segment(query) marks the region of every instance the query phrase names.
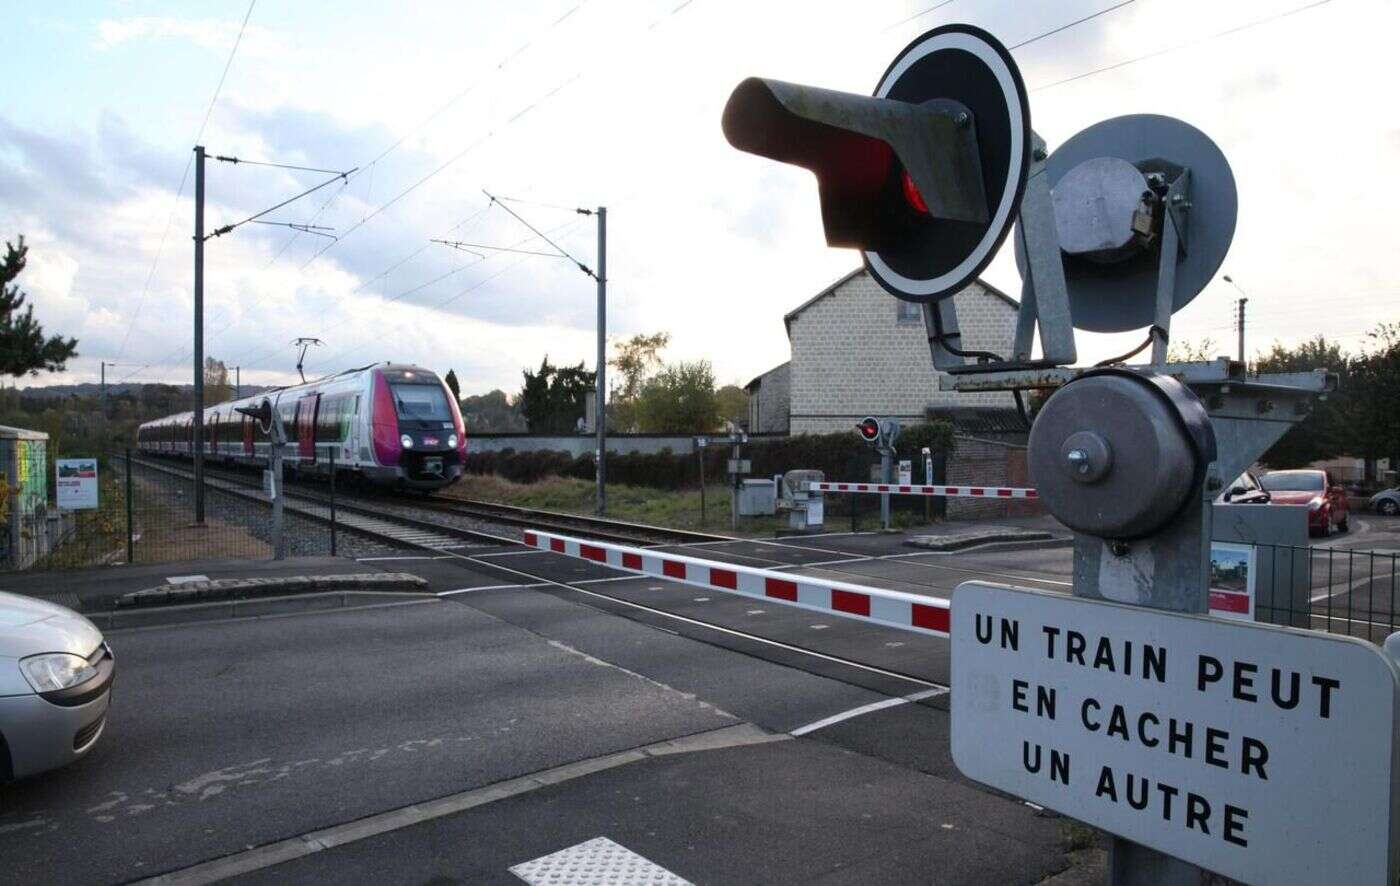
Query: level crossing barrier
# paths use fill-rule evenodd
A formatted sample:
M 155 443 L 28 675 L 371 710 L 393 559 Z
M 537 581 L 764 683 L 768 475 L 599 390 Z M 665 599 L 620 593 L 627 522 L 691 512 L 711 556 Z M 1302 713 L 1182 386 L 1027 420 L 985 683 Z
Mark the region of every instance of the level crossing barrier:
M 724 563 L 646 549 L 580 539 L 531 529 L 523 534 L 526 546 L 586 560 L 627 572 L 670 580 L 718 592 L 779 603 L 874 624 L 947 638 L 949 628 L 949 600 L 837 581 L 822 580 L 774 570 Z
M 1008 499 L 1038 499 L 1035 488 L 1012 487 L 960 486 L 870 483 L 812 482 L 807 485 L 808 491 L 830 493 L 857 493 L 894 494 L 924 496 Z

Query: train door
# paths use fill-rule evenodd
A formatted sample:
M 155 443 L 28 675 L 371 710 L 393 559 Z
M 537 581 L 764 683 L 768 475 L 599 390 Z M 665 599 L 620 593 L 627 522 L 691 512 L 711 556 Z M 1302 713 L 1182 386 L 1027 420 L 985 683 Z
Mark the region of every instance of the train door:
M 242 434 L 243 454 L 248 457 L 252 457 L 255 453 L 254 444 L 254 420 L 247 416 L 241 416 L 242 420 Z
M 312 393 L 301 398 L 298 403 L 297 414 L 297 435 L 299 459 L 302 465 L 314 464 L 316 460 L 315 433 L 320 394 Z
M 207 427 L 204 429 L 205 433 L 205 440 L 203 441 L 206 446 L 208 455 L 218 455 L 219 425 L 219 416 L 217 412 L 210 415 Z

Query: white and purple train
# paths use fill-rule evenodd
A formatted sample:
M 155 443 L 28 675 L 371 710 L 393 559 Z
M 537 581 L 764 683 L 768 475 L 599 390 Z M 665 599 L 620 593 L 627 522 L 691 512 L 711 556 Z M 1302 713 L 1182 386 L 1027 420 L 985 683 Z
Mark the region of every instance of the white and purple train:
M 254 420 L 236 411 L 239 406 L 257 406 L 265 397 L 280 414 L 289 440 L 283 452 L 284 463 L 293 473 L 328 476 L 332 457 L 338 475 L 351 475 L 382 487 L 434 490 L 460 479 L 467 445 L 463 418 L 453 396 L 435 373 L 413 365 L 379 364 L 209 407 L 203 412 L 205 460 L 265 466 L 270 442 Z M 142 453 L 190 457 L 193 450 L 192 411 L 144 423 L 137 430 L 137 447 Z

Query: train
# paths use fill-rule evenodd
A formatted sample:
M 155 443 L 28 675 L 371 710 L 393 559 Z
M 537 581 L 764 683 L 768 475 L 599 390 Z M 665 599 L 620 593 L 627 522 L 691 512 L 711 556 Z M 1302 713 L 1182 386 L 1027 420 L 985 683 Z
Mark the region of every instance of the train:
M 211 406 L 203 411 L 205 461 L 266 467 L 272 443 L 255 420 L 237 411 L 238 407 L 256 407 L 266 398 L 280 416 L 288 439 L 282 451 L 284 469 L 288 474 L 327 477 L 331 471 L 378 487 L 432 491 L 460 480 L 467 452 L 466 430 L 458 403 L 442 380 L 433 372 L 414 365 L 383 363 L 349 370 L 317 380 Z M 136 448 L 143 453 L 189 459 L 193 452 L 193 411 L 145 422 L 137 430 Z

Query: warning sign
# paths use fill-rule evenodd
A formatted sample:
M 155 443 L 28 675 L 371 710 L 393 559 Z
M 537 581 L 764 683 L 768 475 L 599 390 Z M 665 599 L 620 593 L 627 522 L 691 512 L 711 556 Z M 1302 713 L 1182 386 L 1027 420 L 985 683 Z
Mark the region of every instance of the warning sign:
M 99 506 L 98 493 L 98 467 L 96 458 L 77 458 L 73 459 L 55 459 L 55 501 L 60 508 L 73 509 L 95 509 Z
M 957 588 L 951 602 L 951 742 L 954 761 L 967 776 L 1231 878 L 1253 883 L 1394 883 L 1393 741 L 1400 674 L 1382 650 L 1360 640 L 1280 627 L 1192 616 L 969 581 Z

